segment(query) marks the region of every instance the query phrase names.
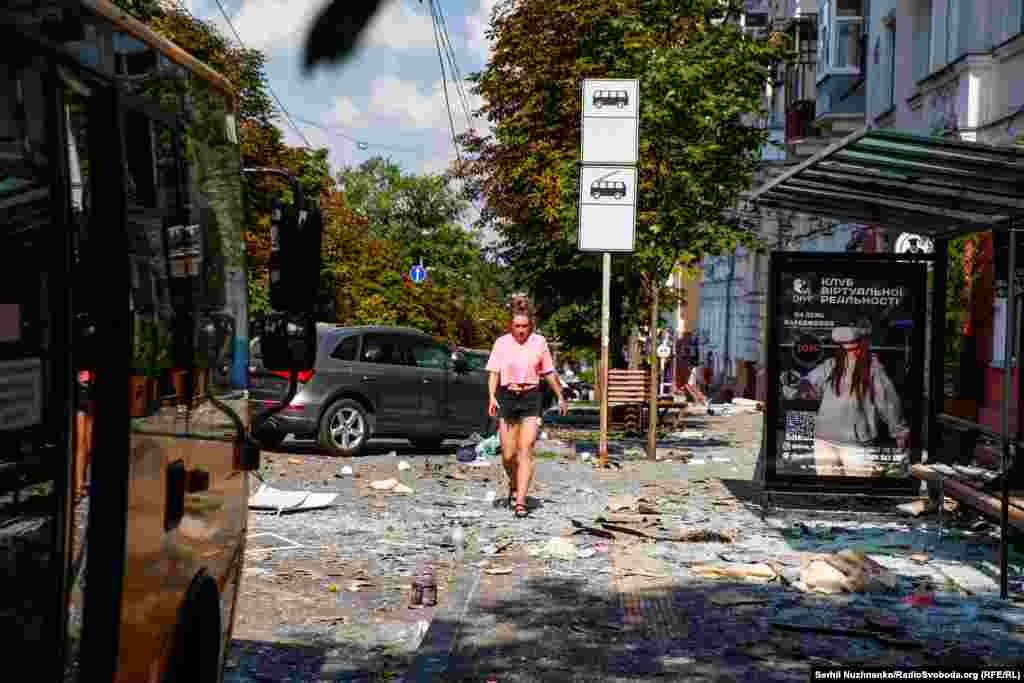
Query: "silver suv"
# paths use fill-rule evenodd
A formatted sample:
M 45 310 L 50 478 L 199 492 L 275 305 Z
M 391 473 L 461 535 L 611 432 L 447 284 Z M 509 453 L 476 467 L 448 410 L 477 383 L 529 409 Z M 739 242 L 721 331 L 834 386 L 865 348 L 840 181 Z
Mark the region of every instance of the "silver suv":
M 409 439 L 419 449 L 436 450 L 445 438 L 463 438 L 475 432 L 485 434 L 494 428 L 487 412 L 487 373 L 464 362 L 455 363 L 455 349 L 434 341 L 429 335 L 411 328 L 384 326 L 352 327 L 317 324 L 318 346 L 314 370 L 300 373 L 298 391 L 288 407 L 271 417 L 257 435 L 268 450 L 279 446 L 287 434 L 316 438 L 321 446 L 334 455 L 351 456 L 360 453 L 372 437 Z M 287 373 L 274 373 L 262 369 L 258 338 L 251 347 L 250 400 L 256 410 L 275 405 L 287 395 Z

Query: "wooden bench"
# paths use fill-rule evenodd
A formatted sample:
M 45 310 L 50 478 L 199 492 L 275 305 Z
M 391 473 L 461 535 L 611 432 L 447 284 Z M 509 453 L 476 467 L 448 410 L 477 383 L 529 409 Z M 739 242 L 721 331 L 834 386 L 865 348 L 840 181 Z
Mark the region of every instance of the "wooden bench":
M 988 469 L 955 465 L 934 464 L 922 465 L 911 465 L 910 472 L 915 478 L 928 482 L 930 486 L 942 491 L 943 495 L 956 500 L 988 516 L 997 521 L 1001 520 L 1002 506 L 1001 497 L 979 489 L 994 480 L 998 474 Z M 1012 490 L 1009 499 L 1008 520 L 1010 525 L 1020 531 L 1024 531 L 1024 492 Z
M 625 431 L 642 431 L 646 425 L 646 415 L 649 405 L 650 374 L 648 370 L 609 369 L 608 377 L 608 401 L 610 421 L 622 426 Z M 669 400 L 660 399 L 658 403 L 659 413 L 663 410 L 678 410 L 684 407 L 684 404 Z M 612 408 L 621 408 L 613 412 Z
M 996 495 L 982 489 L 999 481 L 1001 456 L 978 444 L 983 432 L 991 436 L 988 431 L 969 421 L 946 415 L 940 415 L 939 421 L 945 432 L 942 439 L 943 448 L 933 456 L 929 454 L 929 463 L 912 465 L 909 472 L 912 476 L 927 483 L 931 496 L 936 504 L 940 504 L 939 495 L 951 498 L 996 520 L 1001 522 L 1002 508 L 1001 495 Z M 1018 531 L 1024 531 L 1024 491 L 1010 491 L 1008 513 L 1008 523 Z M 1009 472 L 1012 484 L 1014 477 Z

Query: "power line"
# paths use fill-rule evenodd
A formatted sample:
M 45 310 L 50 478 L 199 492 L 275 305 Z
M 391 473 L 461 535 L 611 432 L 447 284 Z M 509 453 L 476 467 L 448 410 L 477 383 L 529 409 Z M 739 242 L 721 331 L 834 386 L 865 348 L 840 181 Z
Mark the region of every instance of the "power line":
M 450 127 L 453 144 L 455 148 L 457 158 L 461 163 L 461 156 L 454 125 L 454 121 L 448 94 L 446 69 L 445 68 L 444 55 L 442 51 L 439 34 L 438 26 L 434 12 L 435 0 L 429 0 L 432 15 L 434 32 L 435 43 L 438 52 L 441 70 L 444 96 Z
M 442 41 L 445 47 L 450 70 L 453 78 L 467 124 L 467 128 L 472 128 L 469 99 L 463 85 L 463 79 L 451 41 L 444 12 L 439 3 L 431 2 L 432 13 L 436 14 L 435 22 L 439 24 Z
M 267 88 L 278 105 L 291 126 L 304 142 L 307 149 L 315 149 L 303 132 L 295 123 L 281 100 L 267 81 Z M 221 0 L 214 0 L 221 14 L 227 23 L 239 44 L 244 49 L 248 49 L 243 41 L 224 8 Z
M 318 123 L 301 117 L 294 117 L 297 121 L 317 128 L 329 133 L 337 135 L 355 144 L 359 150 L 364 150 L 371 147 L 406 153 L 419 153 L 423 150 L 418 149 L 399 147 L 374 143 L 358 139 L 343 132 L 344 127 Z

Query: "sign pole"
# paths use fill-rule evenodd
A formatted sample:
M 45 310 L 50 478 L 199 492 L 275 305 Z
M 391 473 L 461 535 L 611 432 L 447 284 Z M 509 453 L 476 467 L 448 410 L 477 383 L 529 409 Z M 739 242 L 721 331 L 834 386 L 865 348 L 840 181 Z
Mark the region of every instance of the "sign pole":
M 608 455 L 608 434 L 609 410 L 608 399 L 610 311 L 611 254 L 606 251 L 603 255 L 602 278 L 602 309 L 601 332 L 601 353 L 599 365 L 600 377 L 600 393 L 601 397 L 600 408 L 599 464 L 603 467 L 607 467 Z

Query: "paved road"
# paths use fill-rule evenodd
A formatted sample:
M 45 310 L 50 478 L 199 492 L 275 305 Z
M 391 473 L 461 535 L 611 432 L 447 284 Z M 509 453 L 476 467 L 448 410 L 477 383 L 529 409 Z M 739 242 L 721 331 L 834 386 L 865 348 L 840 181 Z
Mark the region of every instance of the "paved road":
M 763 519 L 751 482 L 761 417 L 740 415 L 721 420 L 694 418 L 686 425 L 690 435 L 667 442 L 659 454 L 676 462 L 645 463 L 633 459 L 630 441 L 622 443 L 621 469 L 600 470 L 572 458 L 547 457 L 539 462 L 530 518 L 518 521 L 499 503 L 505 489 L 501 467 L 451 466 L 448 453 L 422 454 L 398 443 L 376 445 L 371 455 L 351 461 L 356 477 L 335 478 L 339 463 L 300 443 L 268 458 L 264 474 L 276 487 L 338 492 L 336 508 L 278 516 L 252 514 L 251 533 L 275 533 L 253 539 L 226 681 L 534 681 L 807 680 L 810 665 L 870 663 L 895 665 L 965 661 L 997 664 L 1024 661 L 1023 611 L 994 599 L 995 580 L 986 574 L 994 549 L 983 536 L 962 531 L 938 544 L 933 521 L 841 510 L 834 501 L 818 501 L 817 510 L 774 510 Z M 845 548 L 864 549 L 898 576 L 897 591 L 887 596 L 806 594 L 789 585 L 799 577 L 801 557 L 810 552 L 833 552 Z M 736 533 L 734 543 L 647 541 L 625 533 L 610 541 L 587 533 L 568 536 L 573 519 L 591 526 L 624 496 L 646 499 L 658 524 L 632 526 L 663 537 L 688 528 Z M 778 572 L 770 583 L 705 579 L 695 565 L 736 566 L 771 562 Z M 428 563 L 438 576 L 440 605 L 422 609 L 408 608 L 412 575 Z M 896 621 L 898 645 L 869 637 L 814 633 L 812 627 L 865 631 L 868 617 L 880 614 Z M 413 496 L 372 492 L 369 482 L 398 475 L 397 461 L 412 462 L 418 478 Z M 467 555 L 458 562 L 447 539 L 454 520 L 466 528 Z M 568 541 L 577 556 L 563 560 L 538 551 L 552 543 L 564 552 Z M 935 603 L 916 608 L 902 600 L 912 594 L 931 594 Z M 784 631 L 774 621 L 806 630 Z

